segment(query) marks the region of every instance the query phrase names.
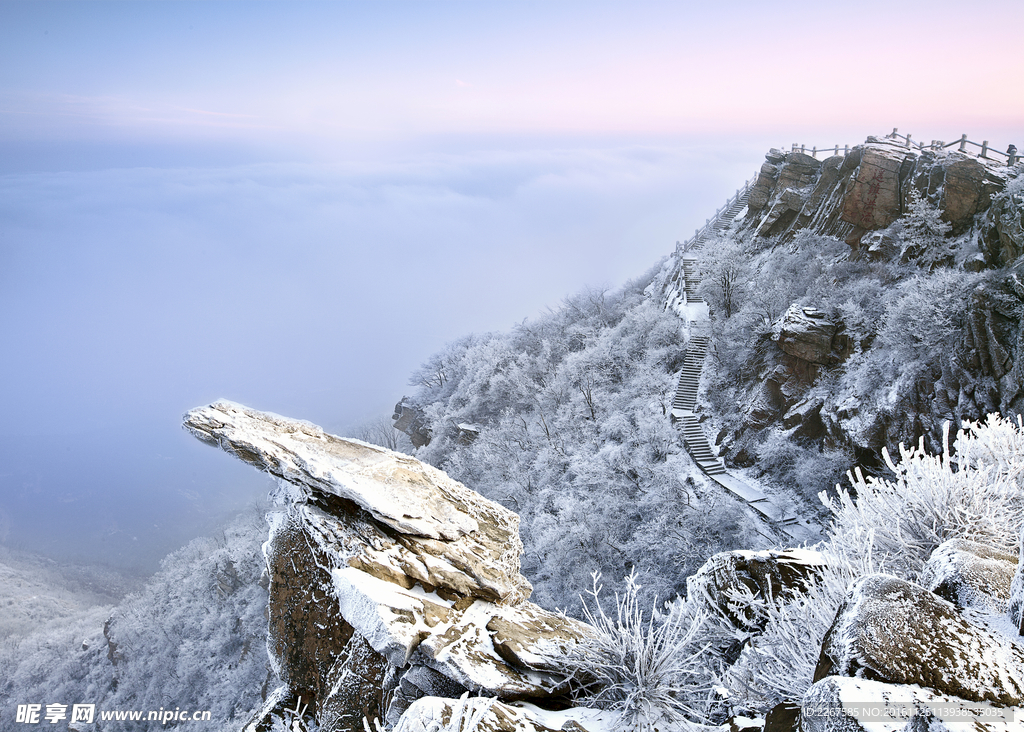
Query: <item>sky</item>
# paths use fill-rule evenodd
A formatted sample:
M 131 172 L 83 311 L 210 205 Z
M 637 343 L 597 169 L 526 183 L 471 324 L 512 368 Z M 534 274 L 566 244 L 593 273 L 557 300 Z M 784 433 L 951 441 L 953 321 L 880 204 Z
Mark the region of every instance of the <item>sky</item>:
M 223 397 L 351 434 L 411 391 L 408 375 L 441 345 L 471 332 L 507 329 L 588 285 L 615 287 L 648 271 L 755 173 L 770 146 L 855 144 L 897 128 L 919 140 L 969 138 L 1024 147 L 1024 51 L 1008 29 L 1024 27 L 1024 5 L 1013 2 L 917 3 L 463 2 L 0 2 L 0 526 L 0 543 L 53 556 L 151 572 L 160 557 L 267 492 L 269 479 L 188 437 L 179 427 L 184 411 Z

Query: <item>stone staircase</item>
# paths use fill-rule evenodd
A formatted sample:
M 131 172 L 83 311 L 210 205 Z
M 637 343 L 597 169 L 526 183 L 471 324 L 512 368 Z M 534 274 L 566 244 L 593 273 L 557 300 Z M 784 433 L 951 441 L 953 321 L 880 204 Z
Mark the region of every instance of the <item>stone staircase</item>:
M 710 476 L 726 473 L 724 462 L 715 455 L 700 426 L 694 411 L 696 404 L 700 376 L 709 343 L 709 337 L 696 335 L 690 338 L 672 405 L 672 415 L 680 423 L 686 449 L 701 469 Z
M 815 540 L 815 530 L 804 521 L 787 513 L 768 496 L 734 475 L 727 469 L 723 460 L 716 455 L 705 435 L 695 412 L 701 374 L 710 343 L 709 336 L 693 332 L 698 326 L 699 321 L 690 320 L 691 332 L 671 409 L 671 418 L 679 426 L 687 452 L 705 474 L 750 508 L 758 516 L 784 535 L 795 541 Z M 746 205 L 752 181 L 742 189 L 700 230 L 685 244 L 677 245 L 677 255 L 680 265 L 675 277 L 673 298 L 680 304 L 686 305 L 704 302 L 697 293 L 699 282 L 696 256 L 686 254 L 702 248 L 705 239 L 727 227 Z
M 706 239 L 720 232 L 730 225 L 736 217 L 747 205 L 751 189 L 757 180 L 759 174 L 755 174 L 744 186 L 736 191 L 735 195 L 728 200 L 711 218 L 707 219 L 705 226 L 696 230 L 694 236 L 685 242 L 677 245 L 677 251 L 684 252 L 702 248 Z
M 682 262 L 683 276 L 683 280 L 682 284 L 685 295 L 685 301 L 688 303 L 704 302 L 703 298 L 698 295 L 696 291 L 699 280 L 696 275 L 697 262 L 695 258 L 683 258 Z
M 700 375 L 706 355 L 709 342 L 709 337 L 695 335 L 690 338 L 672 405 L 673 415 L 678 410 L 682 412 L 693 412 L 695 408 Z

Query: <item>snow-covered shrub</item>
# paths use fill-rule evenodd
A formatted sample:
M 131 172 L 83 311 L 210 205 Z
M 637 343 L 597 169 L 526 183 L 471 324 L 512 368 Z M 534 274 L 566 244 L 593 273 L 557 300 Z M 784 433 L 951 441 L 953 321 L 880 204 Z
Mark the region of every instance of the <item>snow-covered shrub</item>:
M 606 615 L 600 600 L 600 574 L 594 574 L 593 589 L 587 593 L 593 598 L 594 610 L 584 602 L 586 620 L 596 629 L 595 635 L 571 651 L 565 659 L 565 669 L 585 685 L 581 697 L 586 705 L 620 712 L 616 728 L 641 732 L 663 729 L 665 724 L 684 725 L 706 719 L 714 694 L 715 665 L 705 624 L 710 618 L 700 604 L 676 603 L 666 616 L 660 616 L 655 605 L 645 620 L 635 574 L 627 576 L 624 593 L 616 593 L 615 618 Z
M 848 586 L 857 578 L 880 570 L 883 566 L 876 563 L 872 551 L 872 540 L 869 533 L 852 549 L 835 542 L 828 543 L 820 550 L 825 564 L 800 589 L 778 597 L 756 597 L 743 585 L 731 595 L 730 600 L 743 615 L 758 618 L 764 630 L 756 634 L 736 631 L 736 638 L 744 644 L 739 659 L 722 674 L 718 683 L 728 690 L 728 703 L 733 713 L 764 714 L 781 701 L 798 704 L 811 684 L 820 653 L 821 643 L 846 595 Z
M 756 469 L 759 477 L 769 479 L 777 485 L 792 486 L 808 502 L 814 500 L 823 485 L 830 486 L 843 479 L 847 466 L 853 463 L 853 457 L 849 452 L 839 448 L 822 448 L 815 445 L 805 446 L 790 438 L 788 433 L 774 429 L 758 447 Z
M 947 238 L 952 228 L 951 224 L 941 220 L 942 210 L 915 189 L 910 187 L 907 197 L 907 212 L 893 227 L 894 233 L 901 241 L 900 257 L 904 260 L 915 259 L 927 267 L 952 264 L 957 251 L 957 241 Z
M 580 616 L 582 609 L 574 588 L 588 586 L 593 570 L 617 580 L 636 566 L 646 600 L 655 595 L 670 597 L 684 590 L 685 579 L 709 554 L 745 543 L 744 522 L 732 516 L 701 518 L 705 531 L 689 530 L 716 491 L 693 465 L 668 417 L 685 344 L 680 318 L 644 297 L 644 281 L 615 292 L 589 290 L 565 300 L 564 305 L 509 331 L 465 338 L 430 359 L 414 377 L 419 388 L 413 398 L 423 411 L 433 436 L 430 444 L 415 450 L 416 457 L 439 467 L 478 492 L 518 513 L 525 550 L 521 569 L 534 585 L 533 601 Z M 481 425 L 473 439 L 458 434 L 458 423 Z
M 879 333 L 878 346 L 886 350 L 889 358 L 903 370 L 933 363 L 938 355 L 950 352 L 963 330 L 969 291 L 980 280 L 981 275 L 946 269 L 940 269 L 929 275 L 917 275 L 900 283 L 897 289 L 890 295 Z
M 886 449 L 882 453 L 893 478 L 865 477 L 859 469 L 849 475 L 854 493 L 838 486 L 838 500 L 821 493 L 821 499 L 833 514 L 833 540 L 844 547 L 855 548 L 870 534 L 873 538 L 875 555 L 887 563 L 891 571 L 907 579 L 915 579 L 933 550 L 946 539 L 962 538 L 996 546 L 1007 551 L 1015 551 L 1020 530 L 1024 522 L 1024 495 L 1021 490 L 1021 477 L 1024 470 L 1024 425 L 992 414 L 985 423 L 967 423 L 957 434 L 955 455 L 949 448 L 948 422 L 944 429 L 944 453 L 932 456 L 924 450 L 923 441 L 913 450 L 900 445 L 900 462 L 894 463 Z
M 267 592 L 259 584 L 263 566 L 261 547 L 267 532 L 262 506 L 256 505 L 228 525 L 218 538 L 197 539 L 162 560 L 162 568 L 139 592 L 127 597 L 112 610 L 93 610 L 54 623 L 0 650 L 0 707 L 10 710 L 20 703 L 95 703 L 96 712 L 118 710 L 190 709 L 207 711 L 226 728 L 239 728 L 259 704 L 269 667 L 265 640 Z M 138 722 L 103 722 L 103 730 L 137 730 Z M 208 729 L 210 721 L 177 723 L 177 730 Z

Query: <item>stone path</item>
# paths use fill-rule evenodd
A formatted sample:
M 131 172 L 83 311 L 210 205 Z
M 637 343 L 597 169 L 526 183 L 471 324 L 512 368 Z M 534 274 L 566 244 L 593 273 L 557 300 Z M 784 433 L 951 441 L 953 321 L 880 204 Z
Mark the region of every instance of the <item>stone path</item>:
M 692 304 L 704 304 L 697 292 L 698 281 L 696 257 L 683 254 L 701 248 L 706 237 L 725 228 L 746 205 L 749 185 L 716 214 L 717 219 L 708 223 L 678 254 L 681 265 L 681 273 L 674 296 L 678 301 L 675 311 L 690 318 L 691 333 L 672 406 L 671 419 L 680 426 L 686 449 L 701 470 L 735 497 L 742 501 L 762 519 L 771 524 L 775 530 L 797 542 L 815 541 L 819 538 L 818 531 L 805 521 L 793 515 L 772 496 L 765 494 L 744 481 L 729 470 L 711 447 L 695 412 L 700 378 L 710 341 L 709 336 L 694 332 L 707 317 L 706 309 L 687 308 Z

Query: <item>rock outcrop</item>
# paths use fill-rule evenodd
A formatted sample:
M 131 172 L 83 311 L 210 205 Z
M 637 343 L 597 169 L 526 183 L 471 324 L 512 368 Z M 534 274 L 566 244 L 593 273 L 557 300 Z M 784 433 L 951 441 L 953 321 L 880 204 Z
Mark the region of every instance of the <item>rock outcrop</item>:
M 590 633 L 587 625 L 526 602 L 532 587 L 518 571 L 522 549 L 516 515 L 416 459 L 369 444 L 328 435 L 316 426 L 221 401 L 189 412 L 183 425 L 193 435 L 280 479 L 274 497 L 281 508 L 270 516 L 270 537 L 264 548 L 270 579 L 268 647 L 282 685 L 246 729 L 263 730 L 301 709 L 324 730 L 362 731 L 363 716 L 397 722 L 405 710 L 423 695 L 457 696 L 467 690 L 510 700 L 556 697 L 566 691 L 567 680 L 558 663 L 564 651 Z
M 828 365 L 839 360 L 833 353 L 833 343 L 837 330 L 837 325 L 828 318 L 827 314 L 813 308 L 794 305 L 790 307 L 775 325 L 772 338 L 784 353 L 806 362 L 821 365 Z
M 802 590 L 806 583 L 814 580 L 825 561 L 819 552 L 808 549 L 754 551 L 740 550 L 714 554 L 687 581 L 687 595 L 692 598 L 700 598 L 730 620 L 735 627 L 745 630 L 758 629 L 764 620 L 739 611 L 736 599 L 746 595 L 763 599 L 778 598 Z
M 954 604 L 961 609 L 974 609 L 1000 615 L 1007 612 L 1011 583 L 1018 568 L 1018 558 L 996 548 L 965 539 L 953 539 L 945 542 L 935 549 L 922 571 L 921 582 L 927 589 Z
M 432 436 L 430 431 L 426 424 L 425 416 L 420 408 L 404 398 L 396 404 L 392 418 L 394 428 L 408 435 L 414 447 L 422 447 L 429 444 Z
M 808 228 L 818 233 L 844 238 L 856 249 L 866 233 L 886 228 L 907 211 L 911 188 L 938 205 L 954 234 L 962 233 L 973 224 L 975 216 L 989 209 L 995 195 L 1004 189 L 1009 178 L 1006 170 L 993 161 L 984 162 L 970 155 L 954 151 L 918 150 L 893 139 L 869 137 L 864 145 L 854 147 L 846 156 L 834 156 L 822 161 L 800 152 L 785 153 L 774 149 L 768 153 L 748 200 L 748 213 L 743 226 L 761 236 L 791 236 L 798 230 Z M 1015 213 L 1019 227 L 1019 207 L 1003 205 L 1010 218 L 1001 226 L 1012 228 Z M 991 251 L 989 266 L 1008 263 L 1011 259 L 996 260 L 997 251 Z M 986 229 L 996 226 L 997 215 Z M 994 241 L 1001 241 L 997 231 Z
M 736 373 L 738 414 L 719 414 L 728 427 L 726 459 L 746 467 L 769 429 L 782 429 L 803 446 L 842 450 L 870 463 L 884 447 L 894 451 L 900 443 L 915 444 L 924 435 L 928 450 L 940 450 L 942 424 L 984 419 L 988 413 L 1024 413 L 1024 263 L 1018 261 L 1024 251 L 1024 167 L 1008 168 L 996 161 L 953 150 L 921 150 L 894 139 L 871 137 L 845 154 L 821 160 L 799 152 L 770 151 L 749 194 L 747 214 L 728 234 L 756 250 L 773 245 L 766 237 L 792 247 L 801 246 L 798 231 L 843 239 L 851 248 L 851 266 L 877 266 L 887 271 L 914 260 L 925 278 L 930 269 L 946 267 L 968 271 L 993 270 L 989 276 L 966 285 L 966 293 L 948 304 L 955 333 L 931 353 L 925 368 L 912 369 L 909 360 L 895 363 L 899 377 L 887 393 L 850 387 L 851 356 L 894 344 L 875 340 L 883 322 L 875 312 L 870 321 L 845 323 L 839 304 L 800 299 L 775 321 L 769 334 L 760 329 L 750 336 L 746 373 Z M 814 389 L 818 384 L 838 384 L 844 389 Z M 864 274 L 865 292 L 869 292 L 871 277 Z
M 822 643 L 821 656 L 813 678 L 816 682 L 829 676 L 848 676 L 902 685 L 915 685 L 967 701 L 988 703 L 998 706 L 1020 706 L 1024 701 L 1024 648 L 969 622 L 956 606 L 918 585 L 889 575 L 875 574 L 860 579 L 851 586 L 846 600 Z

